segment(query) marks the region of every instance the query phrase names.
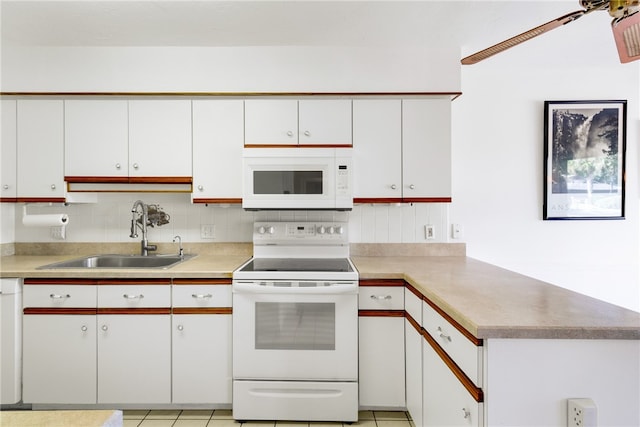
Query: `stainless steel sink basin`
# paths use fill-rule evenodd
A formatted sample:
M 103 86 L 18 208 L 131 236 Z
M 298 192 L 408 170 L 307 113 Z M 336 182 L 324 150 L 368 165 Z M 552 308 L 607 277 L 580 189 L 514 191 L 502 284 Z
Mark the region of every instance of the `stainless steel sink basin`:
M 131 255 L 118 255 L 110 254 L 108 255 L 101 255 L 89 256 L 46 265 L 36 268 L 40 269 L 88 268 L 145 268 L 166 269 L 185 261 L 194 257 L 196 255 L 186 255 L 182 256 L 176 255 L 153 255 L 149 256 Z

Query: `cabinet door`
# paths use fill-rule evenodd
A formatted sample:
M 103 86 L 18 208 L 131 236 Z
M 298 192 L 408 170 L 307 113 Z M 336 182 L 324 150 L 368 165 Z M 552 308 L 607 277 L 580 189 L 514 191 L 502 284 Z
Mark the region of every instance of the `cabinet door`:
M 184 403 L 231 404 L 232 371 L 231 358 L 231 314 L 182 314 L 173 315 L 172 332 L 172 363 L 173 367 L 172 372 L 173 403 Z
M 405 320 L 405 341 L 406 375 L 406 407 L 414 423 L 415 427 L 422 427 L 423 423 L 422 415 L 422 408 L 423 402 L 422 395 L 423 389 L 422 344 L 422 337 L 420 334 L 408 320 Z
M 65 100 L 65 176 L 128 177 L 128 106 L 126 100 L 104 100 Z
M 245 100 L 245 144 L 250 145 L 294 145 L 298 144 L 298 102 L 295 100 L 288 100 L 256 99 L 256 100 Z
M 354 180 L 354 198 L 400 198 L 402 194 L 401 164 L 402 148 L 402 133 L 401 100 L 353 100 L 353 161 L 356 174 Z
M 63 199 L 65 191 L 64 183 L 63 124 L 63 100 L 35 100 L 27 99 L 17 101 L 17 191 L 18 197 L 28 198 Z
M 23 402 L 28 403 L 55 404 L 96 404 L 96 315 L 24 315 L 23 320 Z
M 193 100 L 193 199 L 242 199 L 242 152 L 244 141 L 244 105 L 242 100 Z
M 129 105 L 129 177 L 192 177 L 192 163 L 191 100 L 130 100 Z
M 17 197 L 16 172 L 16 151 L 17 145 L 16 118 L 16 101 L 3 99 L 0 105 L 1 126 L 0 147 L 0 199 L 9 199 Z
M 402 408 L 406 407 L 405 396 L 404 317 L 374 317 L 364 316 L 359 318 L 359 396 L 361 408 L 373 408 L 377 407 L 394 408 Z
M 449 97 L 442 98 L 412 99 L 402 101 L 403 177 L 403 197 L 408 199 L 420 197 L 433 198 L 451 198 L 451 102 Z
M 98 403 L 107 404 L 166 404 L 171 402 L 171 356 L 170 315 L 139 314 L 103 315 L 98 314 Z
M 321 100 L 301 100 L 298 102 L 299 144 L 318 145 L 318 144 L 341 145 L 352 145 L 352 100 L 333 100 L 323 99 Z
M 428 427 L 459 426 L 469 426 L 478 427 L 483 425 L 482 414 L 482 404 L 475 401 L 449 368 L 432 348 L 429 343 L 423 340 L 423 426 Z

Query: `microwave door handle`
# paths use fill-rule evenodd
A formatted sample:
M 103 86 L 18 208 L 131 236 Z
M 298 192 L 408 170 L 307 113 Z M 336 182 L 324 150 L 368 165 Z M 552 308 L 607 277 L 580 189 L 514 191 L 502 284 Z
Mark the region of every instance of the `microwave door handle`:
M 357 284 L 349 283 L 335 285 L 331 286 L 311 287 L 290 287 L 268 286 L 257 285 L 252 283 L 234 282 L 232 286 L 233 293 L 256 294 L 285 294 L 294 295 L 298 294 L 313 295 L 346 294 L 358 294 L 358 288 Z

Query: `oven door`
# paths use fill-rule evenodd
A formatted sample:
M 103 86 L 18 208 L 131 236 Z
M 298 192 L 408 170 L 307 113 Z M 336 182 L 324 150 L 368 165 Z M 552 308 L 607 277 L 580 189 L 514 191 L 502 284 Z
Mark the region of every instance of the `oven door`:
M 293 380 L 356 381 L 358 374 L 358 338 L 357 285 L 337 290 L 330 287 L 298 287 L 294 288 L 270 287 L 234 282 L 233 307 L 233 380 Z

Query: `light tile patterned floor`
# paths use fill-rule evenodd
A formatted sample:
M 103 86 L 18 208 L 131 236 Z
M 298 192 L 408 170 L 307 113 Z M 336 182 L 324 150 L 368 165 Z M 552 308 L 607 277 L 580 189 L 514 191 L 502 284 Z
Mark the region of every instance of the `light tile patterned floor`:
M 123 410 L 124 427 L 248 427 L 348 427 L 350 424 L 313 422 L 249 422 L 241 423 L 234 421 L 230 410 Z M 403 412 L 385 411 L 360 411 L 359 416 L 359 421 L 350 425 L 364 427 L 412 427 L 407 414 Z

